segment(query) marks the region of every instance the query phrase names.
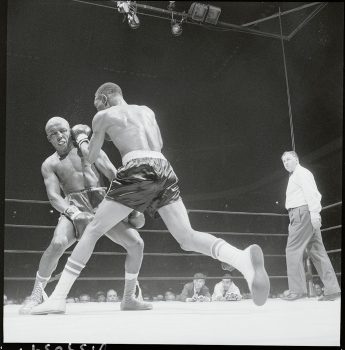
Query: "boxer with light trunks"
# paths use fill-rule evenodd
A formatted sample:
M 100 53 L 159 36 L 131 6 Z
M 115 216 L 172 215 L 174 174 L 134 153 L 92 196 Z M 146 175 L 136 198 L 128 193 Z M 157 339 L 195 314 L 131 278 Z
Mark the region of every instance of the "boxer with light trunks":
M 33 307 L 41 303 L 42 299 L 45 295 L 44 289 L 51 275 L 56 268 L 59 260 L 66 249 L 72 245 L 75 241 L 80 239 L 86 226 L 93 218 L 99 204 L 106 195 L 106 188 L 102 186 L 102 174 L 111 182 L 115 178 L 117 170 L 102 150 L 92 166 L 82 155 L 79 149 L 75 145 L 74 136 L 81 132 L 85 135 L 90 135 L 91 129 L 85 125 L 77 125 L 71 129 L 68 122 L 64 119 L 59 117 L 53 117 L 47 123 L 45 128 L 48 140 L 52 144 L 56 151 L 43 162 L 41 169 L 50 203 L 61 214 L 51 242 L 41 258 L 34 286 L 30 298 L 20 309 L 21 314 L 29 314 Z M 150 309 L 152 305 L 139 302 L 133 297 L 138 273 L 142 262 L 144 242 L 134 227 L 139 228 L 144 225 L 145 219 L 143 213 L 136 212 L 109 229 L 106 234 L 110 239 L 124 247 L 127 252 L 125 267 L 126 276 L 125 281 L 125 288 L 122 309 Z
M 261 248 L 257 245 L 252 245 L 243 250 L 238 249 L 224 241 L 207 233 L 196 231 L 191 227 L 187 211 L 181 198 L 178 183 L 178 179 L 172 167 L 161 152 L 163 144 L 160 130 L 157 124 L 154 112 L 146 106 L 131 105 L 127 104 L 123 97 L 121 88 L 113 83 L 105 83 L 98 88 L 95 95 L 94 105 L 99 112 L 94 116 L 92 124 L 93 134 L 88 145 L 86 135 L 80 134 L 75 138 L 81 150 L 90 163 L 95 163 L 105 139 L 110 139 L 120 152 L 123 165 L 118 171 L 105 198 L 100 205 L 94 219 L 87 227 L 83 236 L 72 252 L 71 259 L 79 264 L 72 266 L 69 260 L 54 291 L 48 300 L 34 308 L 33 314 L 45 314 L 65 311 L 65 299 L 74 282 L 89 259 L 97 241 L 110 228 L 127 216 L 134 210 L 142 211 L 147 210 L 152 217 L 158 212 L 170 232 L 184 250 L 198 252 L 209 256 L 231 265 L 240 271 L 247 281 L 255 305 L 262 305 L 266 302 L 269 292 L 270 284 L 268 276 L 264 266 L 264 258 Z

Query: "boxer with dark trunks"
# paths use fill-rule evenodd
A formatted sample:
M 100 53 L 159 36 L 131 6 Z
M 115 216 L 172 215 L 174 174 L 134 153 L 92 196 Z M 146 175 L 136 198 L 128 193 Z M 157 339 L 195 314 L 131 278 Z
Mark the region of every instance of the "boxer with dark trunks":
M 97 159 L 105 139 L 111 140 L 122 156 L 123 166 L 119 169 L 116 177 L 113 181 L 106 197 L 100 205 L 94 219 L 87 227 L 83 236 L 74 249 L 71 257 L 79 266 L 72 271 L 68 261 L 56 287 L 49 299 L 35 308 L 34 314 L 43 314 L 59 312 L 65 310 L 65 297 L 90 257 L 97 241 L 104 233 L 134 210 L 146 210 L 152 215 L 158 212 L 170 232 L 184 250 L 198 252 L 209 256 L 231 265 L 240 271 L 247 281 L 255 305 L 262 305 L 266 302 L 269 292 L 270 284 L 268 276 L 264 266 L 264 258 L 261 248 L 257 245 L 252 245 L 243 250 L 238 249 L 224 241 L 207 233 L 196 231 L 191 227 L 187 211 L 181 198 L 178 183 L 178 179 L 171 166 L 161 152 L 163 144 L 160 131 L 153 111 L 146 106 L 131 105 L 127 104 L 123 97 L 121 88 L 113 83 L 105 83 L 98 88 L 95 95 L 94 105 L 99 112 L 94 116 L 92 124 L 93 133 L 89 145 L 86 141 L 86 135 L 78 134 L 76 140 L 85 157 L 92 163 Z
M 100 152 L 95 163 L 91 165 L 83 156 L 73 140 L 73 136 L 81 132 L 87 136 L 92 130 L 86 125 L 78 125 L 70 129 L 69 123 L 65 119 L 58 117 L 53 117 L 46 123 L 46 131 L 48 139 L 55 149 L 54 153 L 42 163 L 42 172 L 49 200 L 52 206 L 61 213 L 58 223 L 55 229 L 53 239 L 42 256 L 36 276 L 36 280 L 30 298 L 20 309 L 20 314 L 29 314 L 34 306 L 39 305 L 45 295 L 44 289 L 51 275 L 56 268 L 59 260 L 66 249 L 72 245 L 75 241 L 80 239 L 86 226 L 93 218 L 99 204 L 106 195 L 106 188 L 102 186 L 102 173 L 110 182 L 115 178 L 117 171 L 104 152 Z M 123 308 L 150 309 L 151 305 L 139 302 L 131 296 L 134 292 L 138 274 L 142 261 L 144 243 L 135 228 L 143 227 L 145 220 L 143 213 L 136 212 L 127 218 L 108 230 L 106 234 L 110 239 L 124 247 L 127 252 L 125 267 L 126 276 Z

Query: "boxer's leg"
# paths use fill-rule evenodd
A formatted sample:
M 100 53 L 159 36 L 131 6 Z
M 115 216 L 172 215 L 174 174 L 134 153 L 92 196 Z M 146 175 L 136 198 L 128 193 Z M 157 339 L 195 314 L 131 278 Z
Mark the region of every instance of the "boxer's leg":
M 134 210 L 130 208 L 112 200 L 106 199 L 105 198 L 99 206 L 93 220 L 86 228 L 80 240 L 74 249 L 66 264 L 58 283 L 50 297 L 44 302 L 31 310 L 31 314 L 64 313 L 66 308 L 66 304 L 65 300 L 73 284 L 78 277 L 87 262 L 91 256 L 97 241 L 102 236 L 127 216 Z
M 264 267 L 264 260 L 261 248 L 257 245 L 252 245 L 242 251 L 229 244 L 223 240 L 215 237 L 207 233 L 196 231 L 191 227 L 187 211 L 181 198 L 179 200 L 165 206 L 161 207 L 158 211 L 168 229 L 184 250 L 199 252 L 229 264 L 233 266 L 243 274 L 247 281 L 255 304 L 262 305 L 266 302 L 269 293 L 270 285 L 269 279 L 266 271 Z
M 71 246 L 76 241 L 74 227 L 71 221 L 64 216 L 61 216 L 55 229 L 53 238 L 48 247 L 43 254 L 40 261 L 38 270 L 36 274 L 36 280 L 29 300 L 23 304 L 19 311 L 20 314 L 28 314 L 32 308 L 42 302 L 42 298 L 47 299 L 46 295 L 44 291 L 46 285 L 57 266 L 59 260 L 67 248 Z
M 135 298 L 135 291 L 137 284 L 137 280 L 143 257 L 144 242 L 137 231 L 126 223 L 120 222 L 105 234 L 108 237 L 116 243 L 122 246 L 126 249 L 127 253 L 125 264 L 125 285 L 123 297 L 120 306 L 122 310 L 147 310 L 152 309 L 152 304 L 141 302 Z

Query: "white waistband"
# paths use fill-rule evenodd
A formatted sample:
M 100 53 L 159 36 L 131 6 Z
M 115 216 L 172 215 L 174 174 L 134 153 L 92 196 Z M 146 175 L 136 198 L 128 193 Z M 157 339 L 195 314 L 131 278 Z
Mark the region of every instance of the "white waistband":
M 124 165 L 130 161 L 130 160 L 140 158 L 157 158 L 166 160 L 162 153 L 154 151 L 146 150 L 135 150 L 137 151 L 133 151 L 129 152 L 123 156 L 122 161 L 123 165 Z

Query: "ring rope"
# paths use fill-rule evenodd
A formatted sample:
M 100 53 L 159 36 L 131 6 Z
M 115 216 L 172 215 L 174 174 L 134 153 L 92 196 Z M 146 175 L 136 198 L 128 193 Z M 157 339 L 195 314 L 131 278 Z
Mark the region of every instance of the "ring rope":
M 190 213 L 204 213 L 221 214 L 240 215 L 246 215 L 265 216 L 288 216 L 288 214 L 273 213 L 269 213 L 249 212 L 243 212 L 223 211 L 207 210 L 191 209 L 187 209 L 187 212 Z
M 282 234 L 262 233 L 250 233 L 230 232 L 220 232 L 216 231 L 218 232 L 207 232 L 214 235 L 220 234 L 218 235 L 248 235 L 267 236 L 287 236 L 287 234 Z M 8 224 L 3 225 L 6 227 L 30 228 L 47 229 L 55 229 L 56 226 L 52 226 L 32 225 L 26 225 Z M 145 233 L 169 233 L 169 231 L 167 230 L 140 230 L 139 228 L 138 232 Z
M 145 280 L 149 281 L 158 280 L 156 281 L 163 280 L 193 280 L 195 276 L 185 277 L 168 277 L 170 276 L 164 277 L 147 277 L 149 276 L 142 277 L 138 276 L 138 280 Z M 123 277 L 79 277 L 78 280 L 88 281 L 99 280 L 99 281 L 103 280 L 122 281 L 126 279 Z M 4 280 L 13 281 L 34 281 L 36 277 L 4 277 Z M 223 276 L 214 276 L 210 277 L 206 277 L 203 279 L 208 280 L 223 279 Z M 274 276 L 267 276 L 271 279 L 281 279 L 289 277 L 287 276 L 276 275 Z M 244 279 L 244 277 L 242 276 L 232 276 L 231 279 Z M 341 272 L 339 272 L 334 274 L 338 275 L 336 276 L 341 276 Z M 317 273 L 316 275 L 312 275 L 312 277 L 318 277 Z
M 149 253 L 144 253 L 143 252 L 144 256 L 169 256 L 173 257 L 190 256 L 207 257 L 209 256 L 199 253 L 159 253 L 147 252 Z M 36 254 L 42 254 L 46 251 L 36 250 L 4 250 L 4 253 L 15 254 L 19 253 Z M 112 252 L 96 251 L 92 253 L 94 254 L 92 255 L 97 255 L 120 256 L 125 256 L 128 254 L 125 252 Z M 287 255 L 283 254 L 264 254 L 265 258 L 268 257 L 284 257 Z M 333 253 L 340 252 L 343 250 L 339 249 L 336 249 L 327 251 L 325 252 L 329 253 Z M 73 252 L 71 251 L 66 251 L 62 254 L 67 254 L 69 255 Z
M 209 213 L 228 214 L 249 215 L 263 215 L 282 216 L 286 216 L 289 214 L 269 213 L 245 212 L 220 211 L 192 209 L 187 209 L 188 212 L 203 213 Z M 42 204 L 50 204 L 50 201 L 42 200 L 35 200 L 15 199 L 5 199 L 5 202 L 27 203 Z M 321 209 L 323 210 L 343 204 L 342 203 L 342 201 L 341 201 L 326 206 Z
M 288 236 L 288 234 L 274 233 L 259 233 L 237 232 L 231 232 L 218 231 L 214 232 L 207 232 L 214 235 L 242 235 L 267 236 Z M 3 226 L 7 227 L 16 228 L 27 228 L 48 229 L 54 229 L 57 227 L 55 226 L 33 225 L 28 225 L 10 224 L 6 224 Z M 145 233 L 169 233 L 169 231 L 167 230 L 140 230 L 139 228 L 138 232 Z M 321 228 L 321 232 L 329 231 L 332 230 L 337 229 L 342 227 L 342 225 L 336 225 L 338 226 L 333 226 L 328 228 L 322 229 Z

